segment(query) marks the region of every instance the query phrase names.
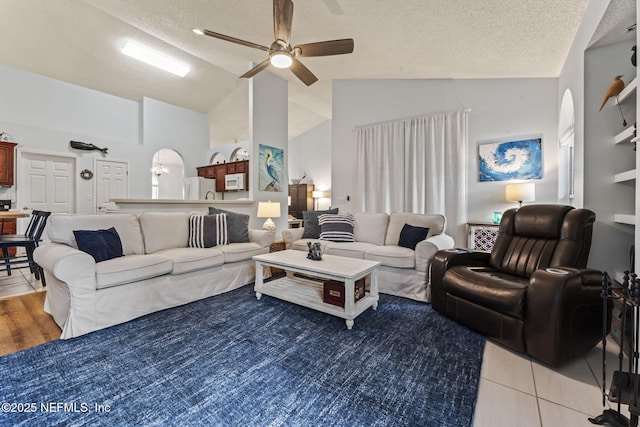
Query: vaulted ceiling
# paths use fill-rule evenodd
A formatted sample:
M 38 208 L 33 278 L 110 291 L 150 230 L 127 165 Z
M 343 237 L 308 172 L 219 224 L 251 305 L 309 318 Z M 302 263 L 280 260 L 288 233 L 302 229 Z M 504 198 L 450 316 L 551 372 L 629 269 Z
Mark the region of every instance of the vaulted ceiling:
M 0 39 L 0 63 L 132 100 L 138 100 L 145 96 L 207 114 L 211 116 L 213 146 L 248 138 L 248 81 L 237 77 L 267 57 L 265 52 L 192 33 L 192 28 L 203 28 L 267 46 L 273 41 L 272 0 L 0 0 L 2 35 Z M 354 54 L 301 60 L 320 80 L 308 88 L 287 70 L 268 69 L 289 81 L 289 135 L 295 136 L 331 117 L 331 85 L 333 79 L 380 79 L 547 77 L 558 77 L 589 0 L 294 0 L 292 44 L 347 38 L 355 39 Z M 153 68 L 121 54 L 120 50 L 127 40 L 135 40 L 190 65 L 193 69 L 183 79 Z

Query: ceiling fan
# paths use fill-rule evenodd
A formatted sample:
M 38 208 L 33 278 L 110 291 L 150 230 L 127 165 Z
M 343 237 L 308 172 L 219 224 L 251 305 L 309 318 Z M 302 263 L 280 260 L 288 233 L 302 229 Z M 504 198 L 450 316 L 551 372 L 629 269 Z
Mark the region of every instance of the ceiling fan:
M 293 2 L 289 0 L 273 0 L 273 8 L 275 41 L 268 47 L 204 29 L 193 29 L 195 33 L 212 37 L 268 52 L 269 57 L 241 76 L 241 78 L 248 78 L 252 77 L 264 69 L 270 64 L 280 68 L 289 68 L 302 82 L 308 86 L 314 83 L 318 80 L 316 76 L 300 62 L 298 58 L 336 55 L 352 53 L 354 48 L 354 39 L 342 39 L 310 43 L 295 46 L 291 46 L 290 42 L 293 14 Z

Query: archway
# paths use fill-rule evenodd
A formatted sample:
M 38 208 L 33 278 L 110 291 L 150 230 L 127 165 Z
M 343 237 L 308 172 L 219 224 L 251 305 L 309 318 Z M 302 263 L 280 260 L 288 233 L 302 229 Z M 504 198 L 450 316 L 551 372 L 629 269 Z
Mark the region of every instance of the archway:
M 558 202 L 564 204 L 572 205 L 575 197 L 575 164 L 574 141 L 574 130 L 575 116 L 573 96 L 570 89 L 566 89 L 563 96 L 560 110 L 558 134 L 560 136 L 558 150 Z
M 222 153 L 218 152 L 215 152 L 211 157 L 209 163 L 210 164 L 216 164 L 225 163 L 227 159 L 225 157 Z
M 184 191 L 184 162 L 181 155 L 176 151 L 172 149 L 163 148 L 155 152 L 152 158 L 151 174 L 152 190 L 151 199 L 183 199 Z

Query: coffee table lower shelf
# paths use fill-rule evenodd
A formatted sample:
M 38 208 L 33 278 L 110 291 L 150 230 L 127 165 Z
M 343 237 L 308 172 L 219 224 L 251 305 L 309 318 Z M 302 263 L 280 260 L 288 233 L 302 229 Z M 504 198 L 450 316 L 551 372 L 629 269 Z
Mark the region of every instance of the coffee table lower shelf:
M 263 294 L 319 311 L 328 314 L 345 319 L 345 322 L 348 329 L 352 328 L 354 323 L 354 319 L 370 307 L 375 310 L 378 305 L 378 296 L 372 296 L 368 293 L 354 304 L 354 309 L 352 313 L 347 313 L 345 308 L 323 302 L 323 283 L 319 281 L 309 280 L 297 277 L 288 276 L 264 283 L 260 290 L 256 290 L 256 297 L 259 300 Z

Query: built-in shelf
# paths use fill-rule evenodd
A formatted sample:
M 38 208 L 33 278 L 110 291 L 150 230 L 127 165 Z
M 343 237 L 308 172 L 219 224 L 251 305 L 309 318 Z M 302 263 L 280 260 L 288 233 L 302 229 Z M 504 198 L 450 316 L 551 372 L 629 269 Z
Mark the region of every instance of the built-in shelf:
M 629 142 L 633 137 L 635 133 L 635 125 L 632 125 L 616 135 L 615 134 L 614 140 L 614 144 L 617 144 L 625 142 Z
M 614 214 L 614 222 L 622 224 L 633 225 L 635 225 L 636 221 L 635 215 L 621 214 Z
M 632 81 L 627 84 L 621 93 L 618 95 L 616 103 L 617 104 L 623 103 L 630 96 L 635 93 L 637 86 L 637 77 L 635 77 Z
M 636 175 L 636 171 L 635 169 L 623 172 L 614 175 L 614 182 L 618 183 L 631 181 L 635 180 Z

